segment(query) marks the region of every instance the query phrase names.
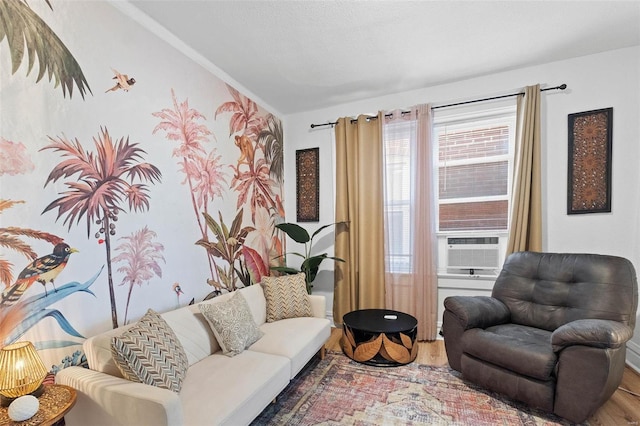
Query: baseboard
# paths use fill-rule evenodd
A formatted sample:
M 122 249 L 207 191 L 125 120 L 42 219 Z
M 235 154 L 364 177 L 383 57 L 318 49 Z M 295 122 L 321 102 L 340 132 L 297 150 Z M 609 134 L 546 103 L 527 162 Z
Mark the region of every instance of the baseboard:
M 326 318 L 331 321 L 331 327 L 336 327 L 333 320 L 333 313 L 331 310 L 327 310 L 325 313 Z
M 635 371 L 640 374 L 640 345 L 633 341 L 629 341 L 627 344 L 626 359 L 626 363 L 629 367 Z

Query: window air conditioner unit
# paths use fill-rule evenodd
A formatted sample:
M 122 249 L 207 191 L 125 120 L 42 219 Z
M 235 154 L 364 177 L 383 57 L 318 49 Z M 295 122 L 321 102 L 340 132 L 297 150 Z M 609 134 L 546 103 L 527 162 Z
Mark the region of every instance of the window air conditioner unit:
M 499 259 L 499 241 L 498 237 L 447 237 L 447 269 L 464 270 L 469 270 L 472 275 L 476 270 L 494 270 L 500 268 Z

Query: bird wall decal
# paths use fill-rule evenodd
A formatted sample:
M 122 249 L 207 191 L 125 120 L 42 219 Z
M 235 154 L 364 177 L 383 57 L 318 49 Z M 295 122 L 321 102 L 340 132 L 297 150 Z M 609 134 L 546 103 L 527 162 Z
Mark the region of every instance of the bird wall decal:
M 176 293 L 177 297 L 177 306 L 175 307 L 179 308 L 180 306 L 180 301 L 179 299 L 181 294 L 184 294 L 179 283 L 177 282 L 175 282 L 172 286 L 172 290 Z
M 136 82 L 135 78 L 129 78 L 129 75 L 119 73 L 118 71 L 112 68 L 115 75 L 113 79 L 117 80 L 116 84 L 111 88 L 105 91 L 105 93 L 112 91 L 116 91 L 122 89 L 125 91 L 129 91 Z
M 0 303 L 0 307 L 7 307 L 15 304 L 20 298 L 35 281 L 39 282 L 45 287 L 45 298 L 48 294 L 46 284 L 50 281 L 53 285 L 54 291 L 56 291 L 54 280 L 65 267 L 72 253 L 79 252 L 65 243 L 59 243 L 54 248 L 53 253 L 37 258 L 22 270 L 15 283 L 4 291 Z

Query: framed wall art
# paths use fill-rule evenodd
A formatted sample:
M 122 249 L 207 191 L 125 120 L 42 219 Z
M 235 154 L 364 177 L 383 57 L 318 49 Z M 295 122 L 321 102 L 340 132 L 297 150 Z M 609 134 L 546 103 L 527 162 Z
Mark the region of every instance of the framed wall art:
M 297 207 L 296 209 L 298 222 L 310 222 L 319 221 L 319 148 L 312 148 L 310 149 L 296 150 L 296 185 Z
M 573 214 L 611 212 L 612 141 L 612 130 L 613 108 L 606 108 L 597 110 L 568 114 L 568 183 L 567 214 Z

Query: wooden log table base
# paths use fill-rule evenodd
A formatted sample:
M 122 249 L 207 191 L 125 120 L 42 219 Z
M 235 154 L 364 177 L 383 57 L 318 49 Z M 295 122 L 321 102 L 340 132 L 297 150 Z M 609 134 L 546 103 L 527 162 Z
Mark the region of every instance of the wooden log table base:
M 351 311 L 343 317 L 343 335 L 341 341 L 341 345 L 344 352 L 349 358 L 365 364 L 379 366 L 395 366 L 407 364 L 414 361 L 417 355 L 418 347 L 416 340 L 417 330 L 417 320 L 413 316 L 397 311 L 377 309 Z

